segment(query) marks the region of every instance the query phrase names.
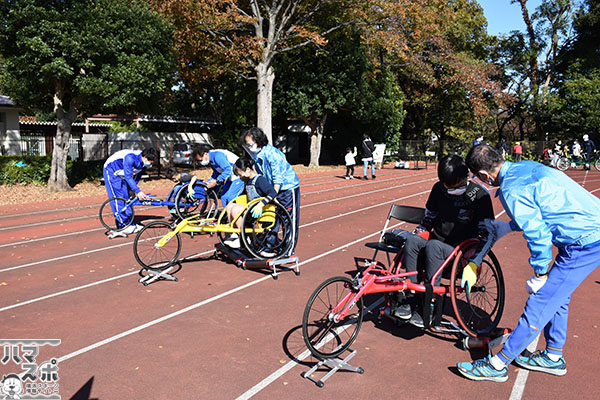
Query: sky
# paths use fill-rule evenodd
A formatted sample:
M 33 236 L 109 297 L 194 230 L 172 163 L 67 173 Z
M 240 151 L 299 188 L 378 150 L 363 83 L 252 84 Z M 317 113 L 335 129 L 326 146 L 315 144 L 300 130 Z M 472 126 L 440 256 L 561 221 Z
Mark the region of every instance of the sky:
M 498 35 L 502 33 L 506 34 L 512 30 L 516 30 L 525 31 L 525 25 L 523 21 L 520 5 L 519 3 L 511 4 L 511 0 L 477 0 L 484 10 L 484 14 L 488 22 L 488 34 L 493 35 Z M 534 13 L 537 6 L 541 4 L 542 0 L 529 0 L 527 3 L 528 10 L 530 15 Z

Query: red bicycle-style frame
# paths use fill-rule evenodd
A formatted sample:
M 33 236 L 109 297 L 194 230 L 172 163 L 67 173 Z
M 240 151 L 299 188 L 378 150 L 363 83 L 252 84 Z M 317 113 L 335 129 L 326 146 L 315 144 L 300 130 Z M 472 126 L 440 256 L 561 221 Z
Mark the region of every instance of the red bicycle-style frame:
M 374 260 L 365 260 L 364 268 L 352 279 L 343 276 L 333 277 L 326 280 L 313 292 L 306 306 L 303 317 L 302 330 L 305 343 L 314 356 L 321 359 L 334 357 L 347 350 L 356 338 L 362 323 L 364 306 L 363 299 L 366 294 L 384 293 L 388 308 L 390 306 L 390 292 L 411 290 L 415 292 L 426 293 L 427 285 L 413 283 L 407 278 L 418 274 L 418 272 L 401 272 L 404 251 L 400 250 L 396 255 L 389 270 L 381 262 Z M 477 337 L 491 332 L 498 324 L 502 315 L 505 295 L 503 277 L 498 261 L 493 252 L 489 251 L 478 268 L 478 280 L 468 292 L 460 286 L 463 269 L 473 255 L 478 243 L 478 239 L 468 239 L 458 245 L 444 261 L 432 278 L 433 283 L 441 273 L 442 279 L 440 286 L 432 285 L 433 295 L 450 296 L 455 322 L 445 320 L 441 321 L 447 328 L 438 326 L 431 329 Z

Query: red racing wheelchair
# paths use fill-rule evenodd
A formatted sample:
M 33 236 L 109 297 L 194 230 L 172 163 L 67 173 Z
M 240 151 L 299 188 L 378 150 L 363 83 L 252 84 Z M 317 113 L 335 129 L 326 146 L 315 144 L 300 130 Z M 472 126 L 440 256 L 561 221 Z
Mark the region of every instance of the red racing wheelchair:
M 354 278 L 343 276 L 332 277 L 320 284 L 310 297 L 305 308 L 302 321 L 302 333 L 306 345 L 313 355 L 320 360 L 338 356 L 349 348 L 356 339 L 361 327 L 365 310 L 364 295 L 379 293 L 384 295 L 385 304 L 379 309 L 380 315 L 387 314 L 391 305 L 393 292 L 410 290 L 425 294 L 425 302 L 429 304 L 429 298 L 436 297 L 431 313 L 434 324 L 427 323 L 425 328 L 437 333 L 461 334 L 467 337 L 485 337 L 491 335 L 500 321 L 504 307 L 505 291 L 503 277 L 499 262 L 493 252 L 489 251 L 478 268 L 477 281 L 469 292 L 460 287 L 462 271 L 476 251 L 478 239 L 469 239 L 459 244 L 445 260 L 431 279 L 431 284 L 427 282 L 416 284 L 406 278 L 419 272 L 402 272 L 403 248 L 388 245 L 382 242 L 380 237 L 380 242 L 366 245 L 377 250 L 372 259 L 366 259 Z M 393 205 L 381 235 L 385 232 L 391 217 L 410 223 L 420 223 L 424 210 L 420 208 Z M 395 257 L 388 267 L 374 258 L 379 250 L 396 253 Z M 444 310 L 446 297 L 450 297 L 452 311 Z M 441 273 L 442 278 L 439 287 L 432 284 Z

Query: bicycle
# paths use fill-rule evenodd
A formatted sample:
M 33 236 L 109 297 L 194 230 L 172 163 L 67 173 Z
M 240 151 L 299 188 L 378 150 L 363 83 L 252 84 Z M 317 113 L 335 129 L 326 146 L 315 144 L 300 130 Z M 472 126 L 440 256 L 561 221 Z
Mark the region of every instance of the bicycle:
M 327 279 L 317 287 L 310 297 L 305 308 L 302 321 L 302 333 L 306 346 L 315 357 L 321 360 L 338 356 L 349 348 L 356 339 L 362 324 L 364 308 L 364 295 L 376 293 L 384 293 L 386 306 L 380 309 L 380 316 L 389 312 L 392 305 L 391 293 L 410 290 L 421 293 L 429 292 L 439 297 L 431 312 L 440 322 L 439 326 L 429 327 L 429 322 L 425 322 L 425 327 L 436 332 L 459 334 L 476 337 L 489 334 L 497 327 L 503 313 L 505 292 L 502 272 L 497 259 L 491 250 L 484 258 L 478 269 L 478 279 L 469 292 L 460 287 L 463 269 L 468 263 L 478 244 L 478 239 L 469 239 L 458 245 L 438 269 L 432 278 L 433 283 L 441 273 L 442 281 L 439 286 L 413 283 L 407 278 L 419 272 L 400 272 L 402 265 L 402 249 L 397 253 L 389 270 L 383 263 L 373 260 L 365 260 L 364 269 L 360 270 L 353 279 L 343 276 L 338 276 Z M 451 296 L 452 308 L 456 322 L 441 320 L 446 294 Z
M 135 214 L 134 207 L 141 206 L 166 206 L 173 210 L 179 219 L 183 219 L 195 215 L 200 215 L 204 217 L 209 217 L 217 215 L 218 211 L 218 194 L 216 190 L 207 189 L 205 182 L 197 181 L 193 185 L 194 189 L 194 193 L 191 197 L 188 190 L 189 184 L 179 185 L 174 186 L 170 191 L 165 200 L 156 199 L 146 200 L 141 200 L 135 195 L 128 199 L 120 197 L 113 197 L 103 202 L 99 210 L 99 218 L 102 225 L 109 231 L 119 232 L 126 228 L 133 223 Z M 148 194 L 152 199 L 157 195 Z
M 205 218 L 200 215 L 194 215 L 186 218 L 176 224 L 170 224 L 164 221 L 156 221 L 147 225 L 137 233 L 133 245 L 134 255 L 137 261 L 144 269 L 155 270 L 163 270 L 176 263 L 181 250 L 181 234 L 186 233 L 193 235 L 197 233 L 216 233 L 221 244 L 225 245 L 226 233 L 235 233 L 240 235 L 243 246 L 251 255 L 259 259 L 277 259 L 288 256 L 294 241 L 293 221 L 288 211 L 276 199 L 264 206 L 262 215 L 257 218 L 253 217 L 251 212 L 245 212 L 265 198 L 259 198 L 247 203 L 247 197 L 242 195 L 232 201 L 244 205 L 244 211 L 232 220 L 228 222 L 226 210 L 222 210 L 219 216 Z M 260 254 L 267 249 L 275 254 L 269 258 Z M 236 227 L 235 222 L 242 218 L 241 228 Z
M 597 152 L 595 152 L 590 158 L 586 160 L 586 157 L 570 158 L 572 157 L 562 157 L 557 161 L 556 166 L 558 170 L 565 171 L 570 168 L 578 169 L 580 167 L 589 168 L 592 164 L 598 172 L 600 169 L 600 157 Z

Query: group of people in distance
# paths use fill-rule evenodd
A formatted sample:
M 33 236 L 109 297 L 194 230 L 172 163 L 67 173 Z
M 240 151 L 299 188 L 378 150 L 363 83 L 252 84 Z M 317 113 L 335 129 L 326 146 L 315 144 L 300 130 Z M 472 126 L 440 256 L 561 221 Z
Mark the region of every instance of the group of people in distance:
M 239 139 L 248 156 L 240 157 L 227 150 L 217 149 L 212 150 L 205 146 L 196 146 L 192 153 L 193 160 L 200 162 L 204 166 L 210 166 L 213 172 L 206 183 L 207 189 L 222 185 L 221 200 L 230 217 L 236 217 L 244 209 L 231 202 L 245 190 L 250 201 L 265 196 L 267 200 L 258 203 L 249 211 L 257 218 L 261 216 L 264 204 L 275 198 L 289 212 L 293 222 L 294 242 L 289 254 L 293 254 L 298 238 L 300 199 L 299 179 L 296 173 L 282 152 L 268 143 L 268 138 L 260 128 L 254 127 L 243 132 Z M 159 158 L 156 149 L 150 148 L 142 151 L 130 150 L 122 150 L 113 154 L 105 163 L 103 172 L 109 198 L 116 197 L 129 198 L 129 189 L 141 200 L 148 198 L 137 185 L 145 168 L 151 167 Z M 192 183 L 187 187 L 192 188 L 197 177 L 188 173 L 179 173 L 175 170 L 169 170 L 169 177 L 178 183 L 187 182 Z M 130 217 L 116 212 L 115 206 L 111 204 L 118 227 L 127 225 Z M 239 238 L 233 233 L 225 243 L 234 248 L 240 248 Z M 142 227 L 134 224 L 124 229 L 123 233 L 135 233 Z M 266 249 L 263 256 L 267 257 L 272 256 Z
M 376 179 L 375 168 L 375 164 L 373 154 L 375 151 L 375 146 L 370 138 L 367 134 L 363 134 L 362 138 L 361 147 L 363 166 L 363 179 L 368 180 L 367 172 L 369 166 L 371 170 L 371 179 Z M 345 180 L 354 179 L 354 167 L 356 164 L 355 158 L 358 154 L 356 146 L 352 149 L 347 146 L 345 157 L 346 172 L 345 176 Z
M 420 269 L 425 280 L 430 281 L 437 269 L 459 243 L 470 238 L 480 238 L 479 246 L 462 273 L 461 286 L 469 291 L 476 284 L 478 269 L 484 257 L 498 239 L 513 231 L 522 232 L 530 251 L 529 263 L 534 271 L 525 285 L 528 298 L 519 321 L 501 350 L 496 355 L 473 361 L 457 363 L 458 371 L 468 379 L 504 382 L 508 379 L 508 366 L 512 361 L 523 368 L 558 375 L 566 374 L 566 364 L 563 354 L 566 337 L 569 303 L 573 292 L 600 264 L 600 200 L 562 172 L 533 161 L 506 162 L 500 150 L 483 143 L 483 138 L 469 150 L 466 159 L 458 155 L 447 155 L 438 162 L 438 182 L 433 186 L 426 204 L 425 216 L 404 245 L 404 266 L 408 272 Z M 241 143 L 251 157 L 240 158 L 225 150 L 209 150 L 201 146 L 193 151 L 193 157 L 214 170 L 207 187 L 223 184 L 222 202 L 232 216 L 242 211 L 235 204 L 227 205 L 245 189 L 250 198 L 265 197 L 265 201 L 248 211 L 259 217 L 265 203 L 275 197 L 292 215 L 297 240 L 300 195 L 298 177 L 282 152 L 268 143 L 266 135 L 258 128 L 252 128 L 241 134 Z M 123 190 L 129 185 L 141 200 L 145 196 L 136 185 L 137 178 L 144 168 L 157 161 L 157 153 L 148 149 L 141 152 L 125 151 L 116 153 L 107 160 L 104 173 L 109 197 L 124 195 Z M 423 303 L 416 294 L 402 293 L 395 299 L 392 315 L 424 328 L 423 315 Z M 489 189 L 469 178 L 469 171 L 485 185 L 495 188 L 510 221 L 495 220 Z M 372 163 L 372 143 L 366 134 L 363 140 L 364 178 L 367 173 L 367 166 L 372 165 L 372 179 L 375 175 Z M 528 354 L 522 352 L 542 331 L 545 338 L 545 349 Z M 347 168 L 352 167 L 356 151 L 348 149 Z M 553 262 L 552 251 L 554 245 L 559 249 Z M 347 169 L 346 177 L 353 177 L 352 169 Z M 231 245 L 236 246 L 236 237 L 229 239 Z M 420 233 L 430 232 L 427 241 Z M 416 282 L 417 276 L 409 277 Z

